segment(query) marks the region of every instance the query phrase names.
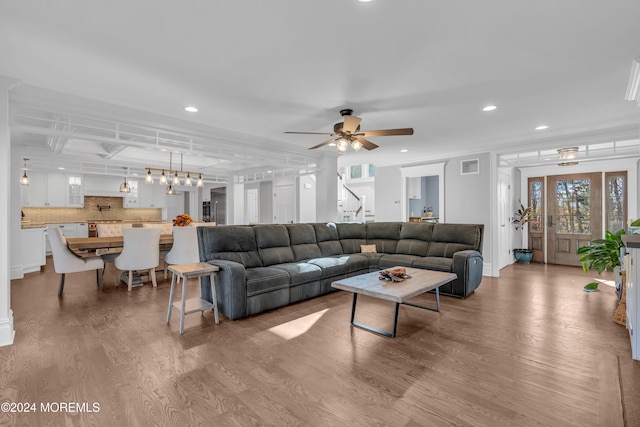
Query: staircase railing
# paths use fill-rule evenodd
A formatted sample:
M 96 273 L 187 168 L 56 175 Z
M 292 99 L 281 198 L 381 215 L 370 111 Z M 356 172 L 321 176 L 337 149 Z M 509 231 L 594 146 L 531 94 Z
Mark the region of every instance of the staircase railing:
M 341 196 L 338 205 L 341 221 L 346 222 L 365 222 L 364 215 L 365 209 L 364 200 L 364 196 L 360 197 L 350 188 L 343 182 L 342 176 L 339 173 L 338 176 L 340 183 Z

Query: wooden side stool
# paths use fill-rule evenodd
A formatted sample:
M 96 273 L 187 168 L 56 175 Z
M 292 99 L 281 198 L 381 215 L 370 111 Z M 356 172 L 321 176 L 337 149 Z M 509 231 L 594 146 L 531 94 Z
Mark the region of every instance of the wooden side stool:
M 170 323 L 172 308 L 177 308 L 180 312 L 180 325 L 179 332 L 183 335 L 184 327 L 184 316 L 198 311 L 202 313 L 208 309 L 214 309 L 215 324 L 219 323 L 217 300 L 215 288 L 215 277 L 219 267 L 203 262 L 195 263 L 170 265 L 168 269 L 173 275 L 171 283 L 170 294 L 167 317 L 167 323 Z M 193 298 L 186 301 L 186 287 L 188 279 L 197 277 L 200 281 L 201 276 L 210 275 L 210 282 L 212 299 L 211 303 L 201 298 Z M 178 278 L 182 278 L 182 297 L 179 303 L 173 302 L 175 290 L 176 282 Z

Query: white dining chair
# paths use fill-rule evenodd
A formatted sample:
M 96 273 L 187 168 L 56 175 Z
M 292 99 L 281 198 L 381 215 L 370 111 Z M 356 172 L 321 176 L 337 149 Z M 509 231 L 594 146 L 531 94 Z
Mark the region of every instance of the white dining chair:
M 200 261 L 199 256 L 198 247 L 197 228 L 193 227 L 173 227 L 173 244 L 171 249 L 164 258 L 167 265 L 183 264 L 196 263 Z
M 65 280 L 65 275 L 68 273 L 96 270 L 96 278 L 98 286 L 102 291 L 102 272 L 104 268 L 104 262 L 99 256 L 93 257 L 81 258 L 75 255 L 69 249 L 64 235 L 59 227 L 55 227 L 50 230 L 48 235 L 51 247 L 55 272 L 61 274 L 58 293 L 58 296 L 62 296 Z
M 121 254 L 115 258 L 115 265 L 118 271 L 128 271 L 128 291 L 132 291 L 133 275 L 134 271 L 148 270 L 152 281 L 153 287 L 157 287 L 155 269 L 159 264 L 159 241 L 161 232 L 160 228 L 141 228 L 127 228 L 123 229 L 123 248 Z M 118 285 L 120 278 L 118 273 L 116 276 L 116 286 Z
M 172 223 L 168 222 L 169 223 L 143 223 L 143 228 L 161 228 L 161 235 L 171 235 L 174 227 Z M 163 263 L 164 277 L 165 281 L 167 279 L 168 271 L 168 265 L 165 259 L 166 255 L 167 255 L 168 251 L 164 250 L 160 250 L 159 255 L 160 259 Z
M 123 236 L 123 228 L 132 228 L 132 223 L 98 223 L 96 225 L 97 237 L 106 237 Z M 121 249 L 119 248 L 106 248 L 96 250 L 96 255 L 99 255 L 105 263 L 105 270 L 108 263 L 114 263 L 115 258 L 120 255 Z

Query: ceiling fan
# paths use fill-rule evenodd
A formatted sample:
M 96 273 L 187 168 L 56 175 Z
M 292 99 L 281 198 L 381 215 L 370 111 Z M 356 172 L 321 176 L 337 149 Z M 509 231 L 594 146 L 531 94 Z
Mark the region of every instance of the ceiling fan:
M 360 123 L 362 119 L 356 116 L 352 116 L 353 110 L 349 109 L 344 109 L 339 112 L 343 118 L 343 122 L 336 123 L 334 126 L 334 133 L 302 132 L 284 132 L 291 134 L 304 134 L 331 135 L 331 139 L 309 148 L 310 149 L 315 149 L 335 142 L 339 153 L 345 153 L 350 144 L 355 151 L 358 151 L 361 147 L 371 151 L 379 146 L 365 139 L 365 137 L 404 135 L 413 135 L 413 128 L 386 129 L 382 130 L 360 131 Z

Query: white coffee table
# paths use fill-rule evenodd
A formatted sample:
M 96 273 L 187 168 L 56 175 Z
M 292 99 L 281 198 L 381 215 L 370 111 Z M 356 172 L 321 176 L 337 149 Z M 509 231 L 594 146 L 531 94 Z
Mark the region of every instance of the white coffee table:
M 412 277 L 401 282 L 392 282 L 379 279 L 381 272 L 374 272 L 339 280 L 332 283 L 332 287 L 354 293 L 350 323 L 354 326 L 385 336 L 394 338 L 396 334 L 399 305 L 402 304 L 433 311 L 440 311 L 439 287 L 456 279 L 458 275 L 451 273 L 412 268 L 406 268 L 406 273 Z M 389 301 L 395 302 L 395 311 L 393 329 L 392 333 L 359 323 L 354 321 L 358 293 L 361 294 Z M 407 302 L 409 299 L 435 289 L 436 301 L 436 307 L 429 307 Z M 400 267 L 393 267 L 385 270 L 392 270 Z

